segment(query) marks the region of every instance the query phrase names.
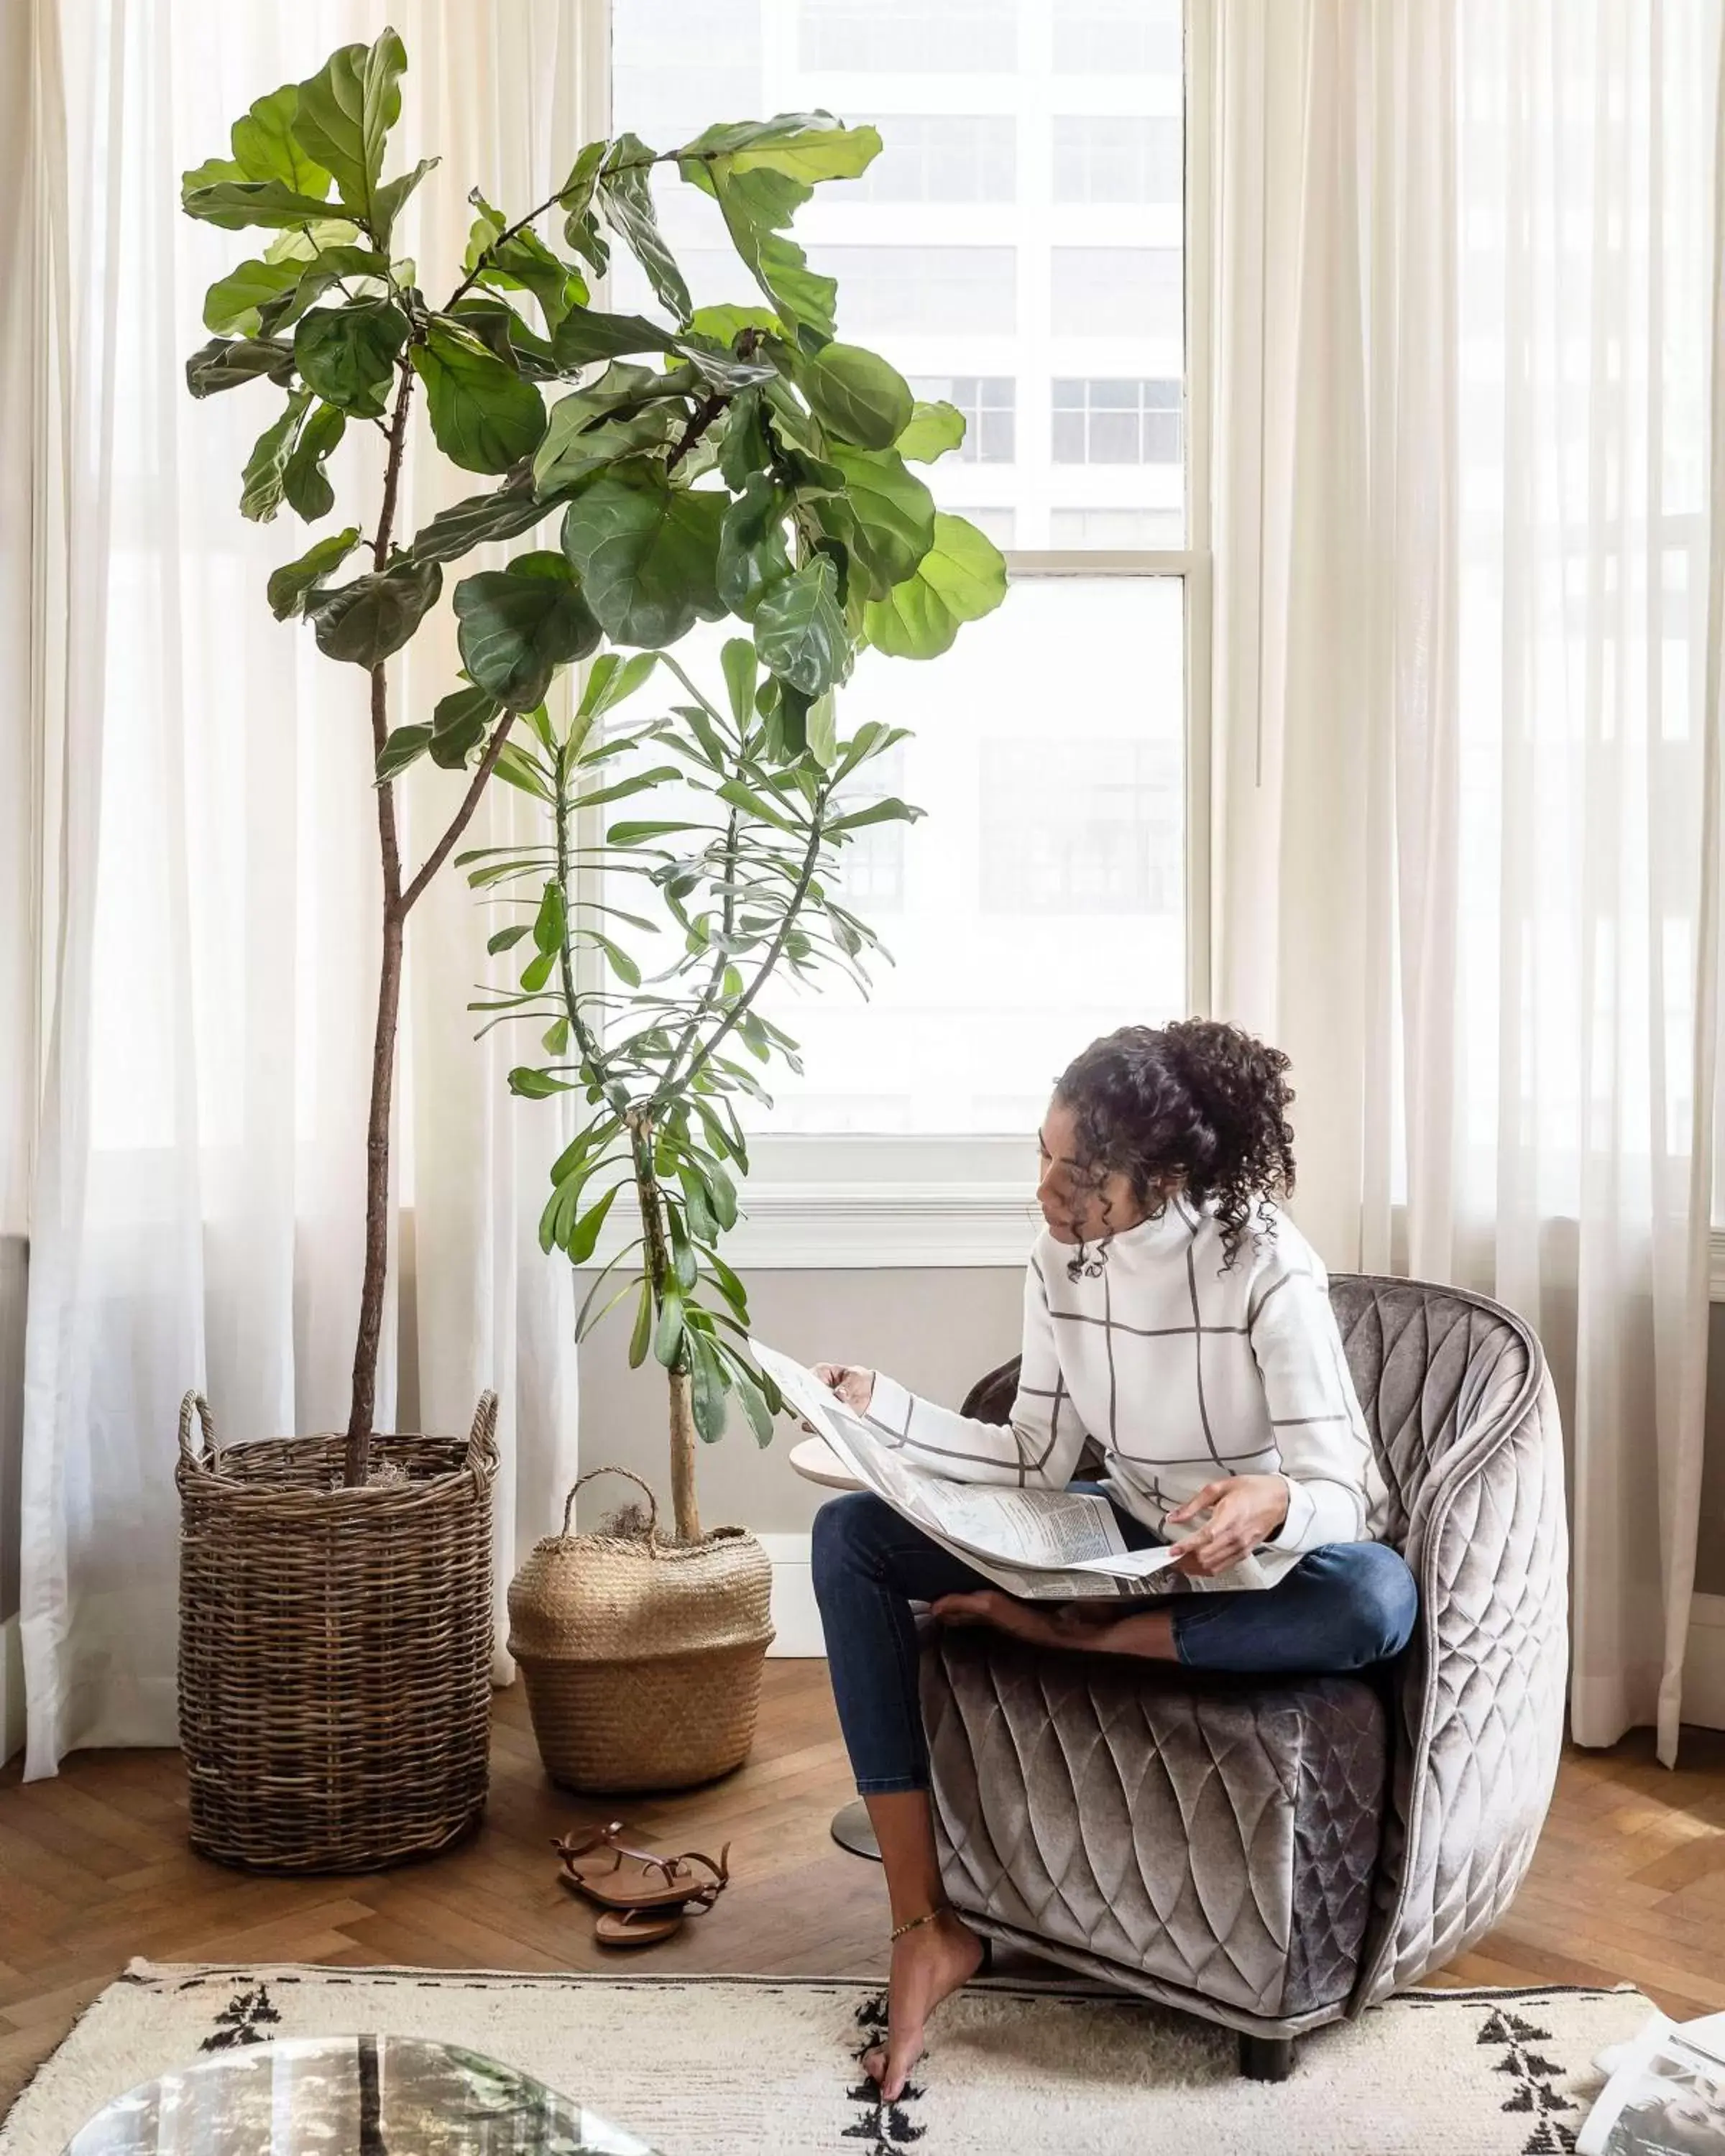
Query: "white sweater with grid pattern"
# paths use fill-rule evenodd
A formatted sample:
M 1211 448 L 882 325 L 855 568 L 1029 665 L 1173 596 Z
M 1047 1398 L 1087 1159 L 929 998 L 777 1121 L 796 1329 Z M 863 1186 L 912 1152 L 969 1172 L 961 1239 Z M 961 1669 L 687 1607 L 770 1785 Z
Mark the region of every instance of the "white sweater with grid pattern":
M 1041 1235 L 1027 1269 L 1020 1383 L 1009 1424 L 979 1422 L 914 1396 L 884 1373 L 877 1376 L 867 1419 L 877 1434 L 934 1474 L 964 1481 L 1065 1488 L 1088 1435 L 1106 1451 L 1107 1486 L 1117 1502 L 1159 1533 L 1168 1513 L 1212 1481 L 1247 1474 L 1279 1473 L 1289 1484 L 1288 1514 L 1277 1534 L 1255 1553 L 1265 1578 L 1272 1583 L 1308 1552 L 1324 1544 L 1378 1538 L 1384 1524 L 1386 1493 L 1348 1369 L 1321 1262 L 1292 1222 L 1279 1213 L 1227 1269 L 1214 1214 L 1176 1199 L 1158 1217 L 1081 1250 Z

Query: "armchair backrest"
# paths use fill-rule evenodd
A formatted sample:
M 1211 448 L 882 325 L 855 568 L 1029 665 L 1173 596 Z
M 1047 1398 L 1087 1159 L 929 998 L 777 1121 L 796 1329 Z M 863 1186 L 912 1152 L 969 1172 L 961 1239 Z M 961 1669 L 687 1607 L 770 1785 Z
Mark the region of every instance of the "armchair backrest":
M 1455 1461 L 1457 1445 L 1537 1391 L 1543 1366 L 1538 1340 L 1523 1322 L 1501 1306 L 1465 1291 L 1421 1281 L 1358 1275 L 1337 1275 L 1331 1280 L 1330 1296 L 1358 1394 L 1389 1488 L 1391 1510 L 1387 1539 L 1404 1548 L 1428 1490 Z

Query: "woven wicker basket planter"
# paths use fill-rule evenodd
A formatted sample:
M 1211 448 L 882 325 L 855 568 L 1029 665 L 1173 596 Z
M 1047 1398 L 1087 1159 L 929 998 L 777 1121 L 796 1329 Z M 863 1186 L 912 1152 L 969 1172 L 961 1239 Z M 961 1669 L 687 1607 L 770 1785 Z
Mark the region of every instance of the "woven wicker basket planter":
M 679 1789 L 710 1780 L 741 1764 L 752 1746 L 757 1717 L 762 1664 L 773 1635 L 770 1620 L 771 1563 L 759 1543 L 741 1528 L 719 1527 L 689 1546 L 660 1538 L 652 1491 L 629 1475 L 647 1494 L 649 1526 L 643 1537 L 571 1533 L 575 1492 L 595 1475 L 627 1471 L 599 1469 L 583 1476 L 568 1496 L 562 1532 L 537 1543 L 509 1589 L 510 1651 L 521 1666 L 541 1758 L 552 1780 L 574 1790 L 611 1793 Z
M 221 1862 L 278 1872 L 367 1871 L 434 1852 L 455 1840 L 480 1820 L 487 1797 L 492 1642 L 490 1544 L 496 1399 L 485 1394 L 468 1440 L 388 1435 L 372 1440 L 373 1478 L 365 1487 L 341 1487 L 343 1438 L 316 1436 L 218 1446 L 208 1405 L 194 1393 L 182 1405 L 177 1481 L 182 1508 L 179 1678 L 181 1740 L 188 1769 L 192 1846 Z M 193 1449 L 193 1414 L 202 1424 L 203 1450 Z

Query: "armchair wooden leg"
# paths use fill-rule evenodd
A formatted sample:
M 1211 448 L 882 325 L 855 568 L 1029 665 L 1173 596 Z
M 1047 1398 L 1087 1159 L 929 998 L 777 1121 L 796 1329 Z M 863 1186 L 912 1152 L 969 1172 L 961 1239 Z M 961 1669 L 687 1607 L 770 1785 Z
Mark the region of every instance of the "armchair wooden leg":
M 1288 2077 L 1292 2069 L 1294 2052 L 1293 2040 L 1269 2038 L 1242 2033 L 1239 2040 L 1240 2070 L 1245 2077 L 1262 2082 L 1280 2082 Z

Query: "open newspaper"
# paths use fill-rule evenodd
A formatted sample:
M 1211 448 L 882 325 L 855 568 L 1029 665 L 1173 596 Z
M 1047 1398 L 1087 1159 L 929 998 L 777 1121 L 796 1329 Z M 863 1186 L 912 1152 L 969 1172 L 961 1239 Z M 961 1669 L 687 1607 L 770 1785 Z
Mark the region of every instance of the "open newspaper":
M 755 1340 L 750 1345 L 761 1368 L 775 1379 L 789 1408 L 808 1422 L 859 1480 L 939 1544 L 1005 1590 L 1022 1599 L 1067 1599 L 1153 1591 L 1183 1581 L 1168 1570 L 1178 1552 L 1173 1545 L 1128 1552 L 1111 1505 L 1104 1498 L 1084 1491 L 1029 1489 L 958 1482 L 924 1473 L 881 1440 L 807 1368 Z
M 1681 2025 L 1655 2014 L 1632 2041 L 1602 2056 L 1596 2063 L 1610 2076 L 1576 2138 L 1579 2156 L 1725 2156 L 1725 2015 L 1716 2015 Z

